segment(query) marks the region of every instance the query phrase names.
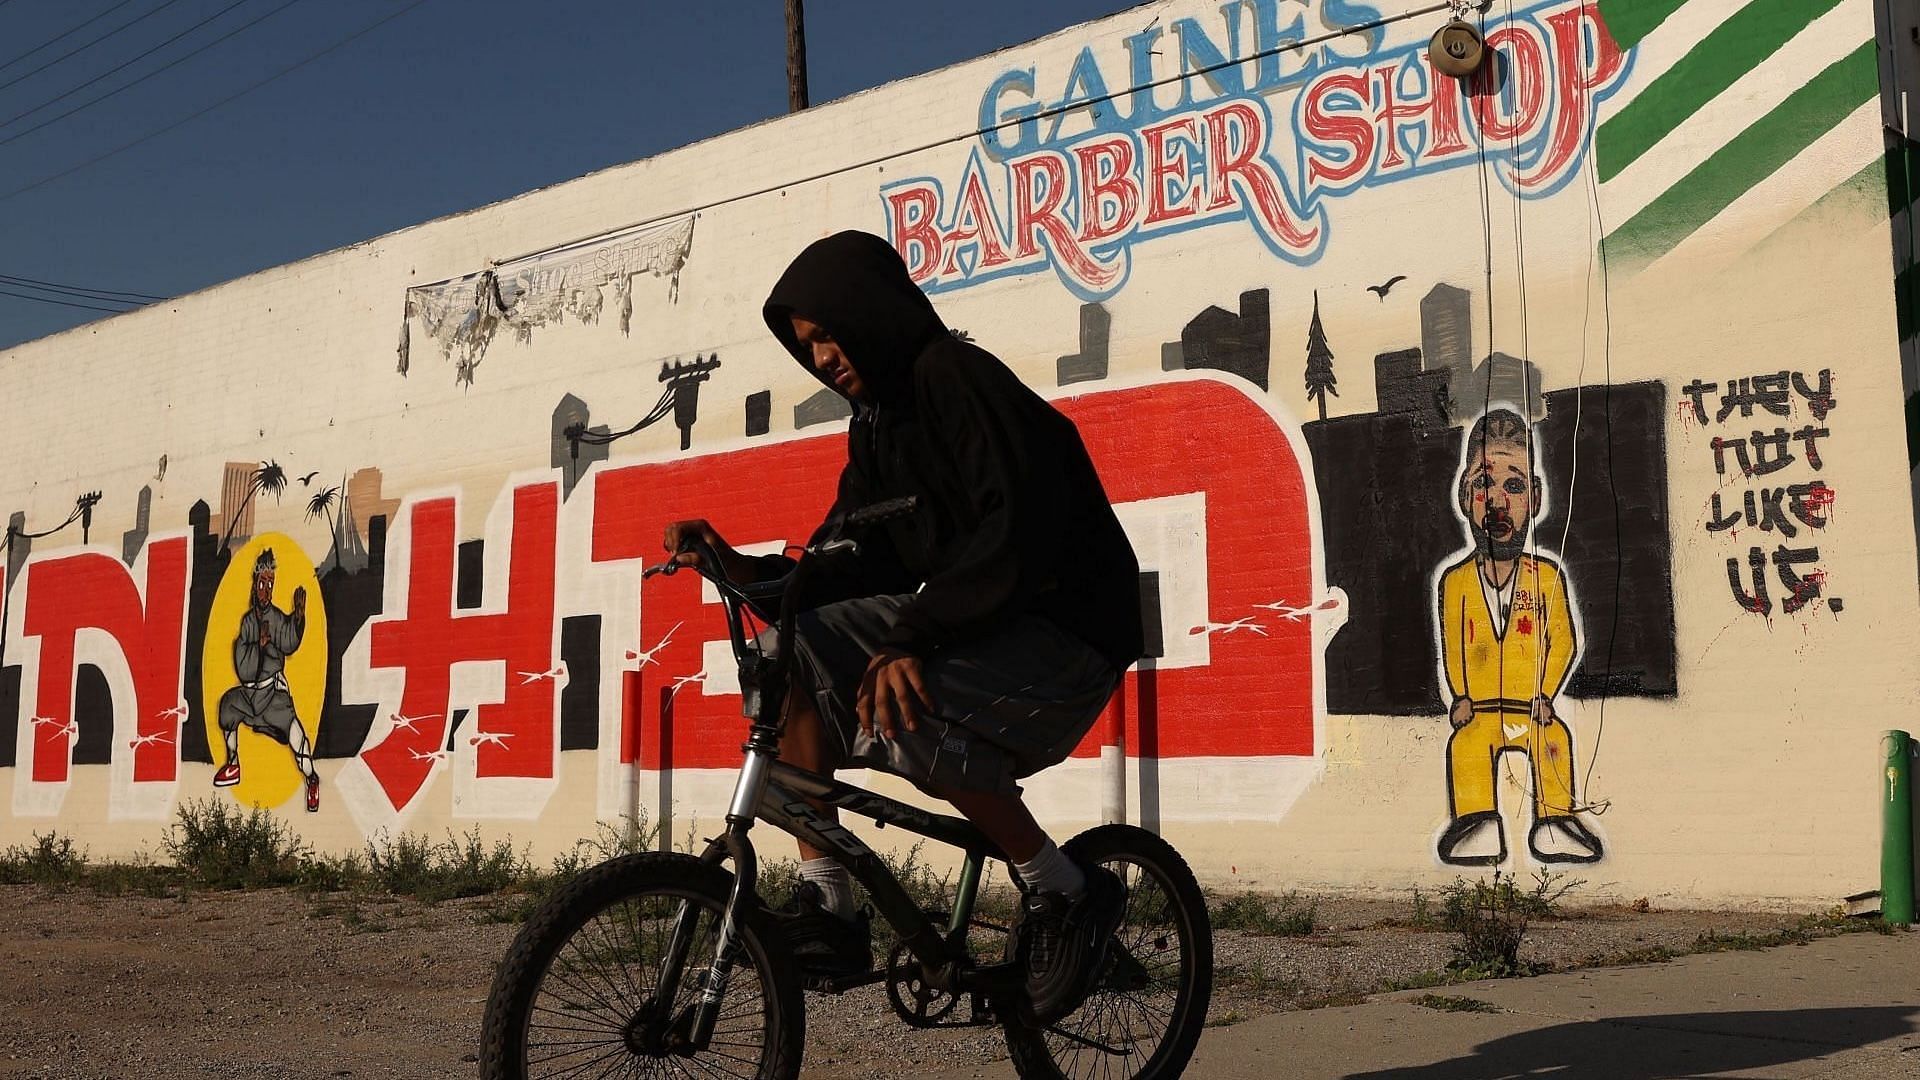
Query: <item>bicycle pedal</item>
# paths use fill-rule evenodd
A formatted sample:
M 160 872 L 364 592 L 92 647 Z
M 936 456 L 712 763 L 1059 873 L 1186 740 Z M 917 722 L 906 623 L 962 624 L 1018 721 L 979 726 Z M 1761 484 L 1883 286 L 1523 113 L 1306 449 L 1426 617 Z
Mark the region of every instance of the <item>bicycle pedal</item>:
M 863 973 L 837 976 L 813 975 L 803 975 L 801 982 L 803 990 L 810 992 L 837 995 L 845 993 L 850 990 L 878 983 L 885 979 L 886 974 L 882 969 Z

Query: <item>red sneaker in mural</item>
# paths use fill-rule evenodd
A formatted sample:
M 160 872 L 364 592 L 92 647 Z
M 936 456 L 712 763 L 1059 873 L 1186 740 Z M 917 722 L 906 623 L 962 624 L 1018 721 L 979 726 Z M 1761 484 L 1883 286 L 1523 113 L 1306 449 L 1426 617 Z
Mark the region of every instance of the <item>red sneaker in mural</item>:
M 213 785 L 217 787 L 225 787 L 232 786 L 238 783 L 240 779 L 240 768 L 237 761 L 230 761 L 217 771 L 213 779 Z
M 319 789 L 320 783 L 318 777 L 314 776 L 306 782 L 306 807 L 309 812 L 316 812 L 319 808 Z

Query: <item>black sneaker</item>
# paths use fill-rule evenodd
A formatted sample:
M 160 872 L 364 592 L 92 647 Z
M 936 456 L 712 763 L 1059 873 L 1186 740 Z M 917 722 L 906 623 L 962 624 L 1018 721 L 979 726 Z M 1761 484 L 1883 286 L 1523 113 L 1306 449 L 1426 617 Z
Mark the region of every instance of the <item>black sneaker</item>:
M 824 906 L 822 890 L 816 883 L 804 880 L 796 884 L 787 903 L 771 912 L 786 934 L 794 956 L 803 975 L 830 978 L 868 973 L 873 967 L 870 933 L 870 914 L 863 908 L 851 919 L 838 916 Z
M 1105 965 L 1111 941 L 1124 913 L 1127 892 L 1120 878 L 1102 866 L 1082 867 L 1086 877 L 1086 891 L 1075 900 L 1058 893 L 1031 891 L 1022 899 L 1014 930 L 1018 958 L 1025 964 L 1029 1022 L 1046 1026 L 1072 1013 L 1086 998 Z

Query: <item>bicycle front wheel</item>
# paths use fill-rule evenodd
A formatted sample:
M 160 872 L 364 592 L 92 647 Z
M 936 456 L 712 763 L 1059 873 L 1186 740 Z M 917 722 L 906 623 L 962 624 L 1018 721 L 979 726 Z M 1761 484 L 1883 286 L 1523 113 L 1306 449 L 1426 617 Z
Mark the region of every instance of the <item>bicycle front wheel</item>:
M 1211 924 L 1200 888 L 1183 858 L 1167 842 L 1141 828 L 1106 824 L 1073 837 L 1062 849 L 1079 863 L 1104 865 L 1127 885 L 1127 902 L 1101 977 L 1076 1012 L 1043 1030 L 1009 1019 L 1004 1027 L 1015 1070 L 1025 1080 L 1170 1080 L 1183 1074 L 1200 1037 L 1211 995 L 1213 967 Z
M 777 930 L 758 903 L 738 913 L 732 958 L 711 1040 L 695 1053 L 684 1047 L 693 1011 L 708 984 L 733 875 L 685 855 L 647 853 L 620 857 L 587 870 L 555 894 L 524 926 L 499 969 L 485 1012 L 481 1058 L 484 1080 L 535 1080 L 546 1077 L 727 1077 L 742 1080 L 792 1080 L 798 1073 L 805 1036 L 799 979 Z M 662 993 L 662 977 L 675 983 Z

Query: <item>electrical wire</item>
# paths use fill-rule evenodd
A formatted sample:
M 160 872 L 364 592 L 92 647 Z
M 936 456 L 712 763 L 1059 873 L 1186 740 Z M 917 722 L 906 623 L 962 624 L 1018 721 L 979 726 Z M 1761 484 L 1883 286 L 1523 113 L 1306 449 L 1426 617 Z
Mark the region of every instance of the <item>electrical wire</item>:
M 302 0 L 285 0 L 280 5 L 201 46 L 151 71 L 66 111 L 0 140 L 0 146 L 6 145 L 107 100 L 217 46 L 296 4 Z M 104 74 L 41 104 L 0 122 L 0 128 L 8 125 L 90 85 L 194 31 L 249 1 L 236 0 L 232 4 L 190 28 Z
M 79 172 L 160 137 L 297 71 L 323 58 L 431 1 L 427 0 L 413 0 L 409 4 L 368 24 L 304 58 L 246 86 L 235 92 L 195 111 L 176 121 L 65 169 L 0 194 L 0 203 Z
M 0 274 L 0 283 L 62 293 L 83 298 L 142 305 L 170 298 L 149 294 L 66 285 L 43 280 L 4 274 Z
M 0 84 L 0 90 L 7 89 L 80 53 L 169 8 L 180 0 L 164 0 L 160 5 L 116 28 L 92 39 L 31 70 Z M 3 66 L 11 66 L 47 45 L 51 41 L 16 57 Z M 124 2 L 104 14 L 110 13 Z
M 127 312 L 138 308 L 108 307 L 32 295 L 4 289 L 0 289 L 0 295 L 61 306 L 119 314 Z
M 4 70 L 79 31 L 133 2 L 133 0 L 120 0 L 111 7 L 12 58 L 0 63 L 0 70 Z

